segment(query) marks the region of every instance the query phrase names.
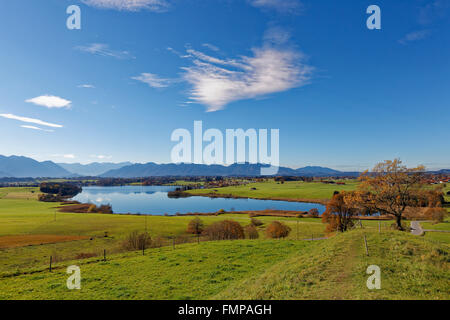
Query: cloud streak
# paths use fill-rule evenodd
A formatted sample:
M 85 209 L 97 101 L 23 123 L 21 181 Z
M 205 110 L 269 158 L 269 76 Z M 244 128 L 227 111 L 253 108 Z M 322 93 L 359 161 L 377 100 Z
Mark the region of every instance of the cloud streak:
M 90 155 L 91 158 L 94 158 L 100 160 L 107 160 L 112 158 L 112 156 L 108 155 Z
M 47 122 L 37 119 L 19 116 L 11 114 L 0 114 L 0 117 L 4 117 L 3 118 L 15 120 L 27 123 L 31 123 L 39 125 L 51 127 L 56 128 L 61 128 L 64 126 L 57 124 L 55 124 Z
M 231 59 L 220 59 L 206 55 L 198 51 L 191 49 L 187 50 L 193 61 L 193 66 L 181 68 L 185 71 L 184 78 L 191 86 L 190 95 L 191 101 L 206 105 L 208 112 L 221 110 L 228 104 L 234 101 L 255 98 L 274 93 L 281 92 L 308 84 L 312 74 L 313 68 L 305 63 L 303 54 L 297 51 L 288 49 L 278 49 L 268 46 L 261 48 L 253 49 L 253 56 L 243 56 L 237 60 Z
M 450 7 L 450 3 L 446 0 L 435 0 L 429 2 L 425 5 L 419 9 L 419 13 L 418 22 L 423 25 L 430 24 L 437 20 L 444 18 L 448 14 L 448 10 Z
M 71 159 L 75 159 L 77 157 L 73 154 L 53 154 L 52 157 L 59 158 Z
M 49 108 L 66 108 L 70 107 L 71 101 L 65 99 L 60 97 L 49 95 L 42 95 L 44 96 L 39 96 L 31 99 L 25 100 L 25 102 L 30 103 L 32 103 L 36 105 L 43 106 Z
M 163 88 L 167 87 L 172 83 L 175 81 L 170 79 L 161 78 L 155 74 L 149 73 L 141 73 L 141 75 L 133 77 L 131 78 L 133 79 L 144 83 L 151 87 L 156 88 Z
M 286 13 L 297 14 L 301 12 L 303 8 L 301 1 L 297 0 L 248 0 L 252 6 L 264 9 L 269 9 L 277 11 L 281 13 Z
M 431 33 L 431 31 L 429 30 L 419 30 L 421 31 L 417 31 L 406 34 L 403 38 L 399 40 L 399 43 L 405 45 L 410 42 L 412 42 L 422 40 L 428 37 Z
M 134 11 L 147 10 L 157 12 L 161 12 L 167 10 L 169 5 L 167 1 L 163 0 L 82 0 L 83 3 L 90 6 L 103 9 L 110 9 L 122 11 Z
M 109 45 L 101 43 L 93 43 L 86 46 L 77 46 L 76 49 L 77 49 L 84 52 L 96 55 L 109 57 L 113 57 L 117 59 L 133 59 L 135 58 L 131 53 L 127 51 L 123 51 L 113 50 L 109 48 Z
M 28 129 L 36 130 L 41 131 L 50 132 L 54 132 L 54 130 L 50 130 L 44 129 L 38 127 L 27 125 L 21 125 L 20 127 Z

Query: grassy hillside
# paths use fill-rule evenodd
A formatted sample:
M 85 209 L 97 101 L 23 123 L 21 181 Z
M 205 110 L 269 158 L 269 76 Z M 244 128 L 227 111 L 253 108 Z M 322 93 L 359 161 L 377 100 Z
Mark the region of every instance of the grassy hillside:
M 310 247 L 310 251 L 277 264 L 260 275 L 255 275 L 236 286 L 232 286 L 215 297 L 223 299 L 240 299 L 244 298 L 257 299 L 450 299 L 450 283 L 448 245 L 437 244 L 408 234 L 393 231 L 380 233 L 366 232 L 370 256 L 366 256 L 363 239 L 363 231 L 359 230 L 350 232 L 320 243 L 315 247 Z M 381 290 L 368 290 L 366 286 L 367 276 L 365 272 L 369 265 L 378 265 L 381 270 Z
M 222 194 L 252 198 L 263 199 L 271 199 L 271 198 L 296 200 L 309 199 L 326 200 L 331 198 L 334 191 L 348 191 L 356 189 L 358 184 L 357 180 L 347 180 L 344 185 L 328 184 L 317 182 L 313 182 L 291 181 L 283 183 L 284 184 L 272 181 L 257 183 L 252 183 L 247 185 L 226 187 L 222 188 L 189 190 L 189 193 L 197 195 L 213 193 Z M 251 189 L 256 188 L 256 190 Z
M 255 240 L 225 241 L 183 245 L 174 250 L 167 248 L 149 250 L 146 257 L 137 252 L 113 256 L 106 262 L 89 260 L 66 262 L 51 273 L 45 270 L 31 274 L 23 274 L 1 279 L 0 284 L 0 299 L 210 299 L 214 298 L 227 299 L 450 299 L 450 282 L 448 245 L 437 244 L 405 233 L 387 231 L 380 234 L 366 229 L 352 231 L 323 241 Z M 82 274 L 82 290 L 69 292 L 66 287 L 67 275 L 64 268 L 71 264 L 79 264 Z M 373 263 L 381 268 L 381 290 L 368 290 L 366 286 L 366 268 Z M 365 256 L 363 240 L 363 230 L 367 235 L 370 257 Z
M 0 188 L 0 299 L 280 299 L 450 299 L 449 246 L 449 234 L 429 233 L 422 237 L 389 230 L 390 221 L 381 222 L 382 232 L 378 233 L 378 221 L 363 221 L 364 228 L 319 241 L 304 241 L 300 239 L 324 236 L 324 227 L 320 219 L 257 217 L 265 224 L 259 229 L 260 240 L 205 242 L 198 244 L 178 244 L 174 251 L 171 246 L 147 250 L 144 257 L 141 252 L 118 252 L 125 237 L 131 232 L 148 230 L 152 237 L 183 236 L 191 217 L 143 216 L 99 214 L 77 214 L 56 212 L 58 204 L 37 202 L 37 188 Z M 264 227 L 273 220 L 283 221 L 291 227 L 292 231 L 287 240 L 268 240 L 264 238 Z M 82 271 L 82 291 L 68 291 L 65 285 L 68 276 L 64 268 L 74 264 L 80 266 Z M 369 264 L 379 265 L 382 271 L 382 290 L 370 291 L 365 286 L 367 276 L 365 270 Z M 287 190 L 303 190 L 321 197 L 337 185 L 313 184 L 310 191 L 301 183 L 295 183 L 290 186 L 286 182 Z M 206 216 L 201 218 L 206 225 L 225 219 L 232 219 L 244 226 L 251 222 L 247 215 L 225 214 L 217 216 Z M 367 235 L 370 256 L 366 257 L 363 242 L 363 232 Z M 425 227 L 447 230 L 448 221 L 444 223 Z M 98 254 L 90 259 L 77 259 L 77 254 Z M 56 269 L 48 273 L 48 263 L 51 255 Z M 107 262 L 101 261 L 103 250 L 107 250 Z
M 0 192 L 3 196 L 0 201 L 0 273 L 8 273 L 26 270 L 47 265 L 50 256 L 57 260 L 63 260 L 72 259 L 79 254 L 84 253 L 102 255 L 105 249 L 108 253 L 120 251 L 123 239 L 133 231 L 145 232 L 146 228 L 153 238 L 158 237 L 187 236 L 186 231 L 188 223 L 194 217 L 182 216 L 148 216 L 96 214 L 62 213 L 57 211 L 58 203 L 45 203 L 36 201 L 37 189 L 23 188 L 0 188 Z M 274 220 L 283 221 L 292 227 L 292 232 L 289 238 L 293 239 L 299 238 L 323 237 L 325 228 L 319 219 L 307 218 L 302 219 L 290 218 L 258 217 L 264 224 L 259 231 L 263 237 L 263 227 Z M 220 220 L 231 219 L 237 221 L 244 226 L 250 223 L 249 215 L 225 214 L 226 215 L 201 217 L 202 221 L 207 225 Z M 55 236 L 66 236 L 79 237 L 77 241 L 68 241 L 65 237 L 58 240 L 51 241 Z M 23 246 L 17 246 L 15 242 L 20 242 Z M 29 236 L 29 245 L 25 242 Z

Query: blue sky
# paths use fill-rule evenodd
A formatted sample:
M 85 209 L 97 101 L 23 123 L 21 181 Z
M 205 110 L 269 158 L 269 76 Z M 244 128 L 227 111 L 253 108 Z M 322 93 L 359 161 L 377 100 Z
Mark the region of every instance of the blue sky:
M 425 164 L 429 169 L 450 168 L 450 89 L 450 1 L 440 0 L 356 1 L 309 0 L 137 0 L 132 7 L 126 0 L 57 0 L 35 1 L 15 0 L 0 2 L 0 111 L 1 155 L 27 155 L 39 160 L 86 163 L 95 161 L 170 162 L 170 152 L 175 143 L 170 141 L 171 132 L 179 127 L 192 130 L 194 120 L 202 120 L 204 128 L 257 128 L 280 128 L 280 164 L 287 166 L 321 165 L 343 170 L 359 170 L 371 167 L 378 161 L 399 157 L 409 165 Z M 66 29 L 66 9 L 71 3 L 81 7 L 81 30 Z M 368 30 L 366 8 L 374 3 L 381 8 L 381 30 Z

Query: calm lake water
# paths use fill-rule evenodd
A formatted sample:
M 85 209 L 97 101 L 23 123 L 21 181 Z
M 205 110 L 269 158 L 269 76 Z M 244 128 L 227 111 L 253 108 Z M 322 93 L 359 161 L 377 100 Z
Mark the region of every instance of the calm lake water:
M 313 208 L 317 208 L 321 214 L 326 208 L 319 204 L 282 201 L 247 199 L 231 199 L 202 197 L 176 198 L 169 198 L 167 193 L 176 189 L 176 187 L 168 186 L 117 186 L 112 187 L 83 187 L 83 191 L 72 199 L 84 203 L 92 203 L 97 205 L 104 204 L 111 204 L 115 213 L 126 213 L 158 215 L 195 212 L 216 212 L 222 209 L 229 211 L 235 210 L 239 211 L 272 209 L 285 210 L 307 211 Z

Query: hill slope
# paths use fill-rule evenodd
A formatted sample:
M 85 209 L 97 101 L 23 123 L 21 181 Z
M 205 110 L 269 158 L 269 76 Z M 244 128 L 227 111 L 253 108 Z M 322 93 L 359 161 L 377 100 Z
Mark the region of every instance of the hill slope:
M 97 176 L 109 171 L 119 169 L 125 166 L 133 165 L 131 162 L 113 163 L 101 163 L 96 162 L 92 163 L 86 164 L 85 165 L 78 163 L 58 163 L 59 166 L 72 173 L 82 176 Z
M 374 228 L 348 232 L 326 240 L 312 242 L 308 241 L 248 240 L 208 242 L 197 244 L 180 245 L 174 250 L 170 247 L 148 250 L 145 257 L 139 252 L 110 256 L 105 263 L 97 258 L 61 264 L 51 273 L 45 270 L 31 274 L 14 275 L 0 280 L 0 299 L 207 299 L 211 298 L 232 299 L 450 299 L 450 289 L 448 285 L 450 280 L 448 256 L 449 247 L 445 244 L 437 244 L 409 234 L 395 231 L 383 231 L 380 235 Z M 74 263 L 80 266 L 82 273 L 82 290 L 67 290 L 66 285 L 67 276 L 65 267 Z M 378 265 L 381 269 L 381 290 L 369 290 L 366 286 L 366 268 L 370 265 Z M 370 256 L 364 255 L 363 232 L 367 234 Z
M 72 173 L 62 168 L 56 164 L 50 161 L 39 162 L 33 159 L 26 157 L 18 156 L 14 156 L 6 157 L 0 155 L 0 171 L 4 172 L 11 176 L 19 178 L 24 178 L 29 177 L 33 178 L 42 177 L 52 177 L 56 178 L 69 177 L 74 175 Z
M 109 171 L 101 175 L 103 177 L 126 178 L 153 176 L 259 176 L 261 173 L 261 168 L 266 166 L 259 164 L 234 164 L 229 166 L 215 165 L 183 164 L 164 164 L 148 163 L 146 164 L 136 164 Z M 300 168 L 295 170 L 287 167 L 279 167 L 278 173 L 275 175 L 284 176 L 338 176 L 355 175 L 355 173 L 348 173 L 322 167 L 310 167 Z
M 14 176 L 10 174 L 5 172 L 0 171 L 0 178 L 7 177 L 12 177 Z
M 289 258 L 275 265 L 261 274 L 254 275 L 237 285 L 233 285 L 216 296 L 217 299 L 450 299 L 450 276 L 448 272 L 450 264 L 448 260 L 449 246 L 445 244 L 437 244 L 409 234 L 396 231 L 385 231 L 380 234 L 374 230 L 370 231 L 366 230 L 351 231 L 328 240 L 320 242 L 308 252 L 301 253 L 297 256 Z M 368 276 L 365 271 L 369 265 L 376 265 L 380 267 L 381 273 L 381 290 L 368 290 L 366 283 Z M 364 232 L 367 237 L 369 256 L 366 255 L 363 238 Z

